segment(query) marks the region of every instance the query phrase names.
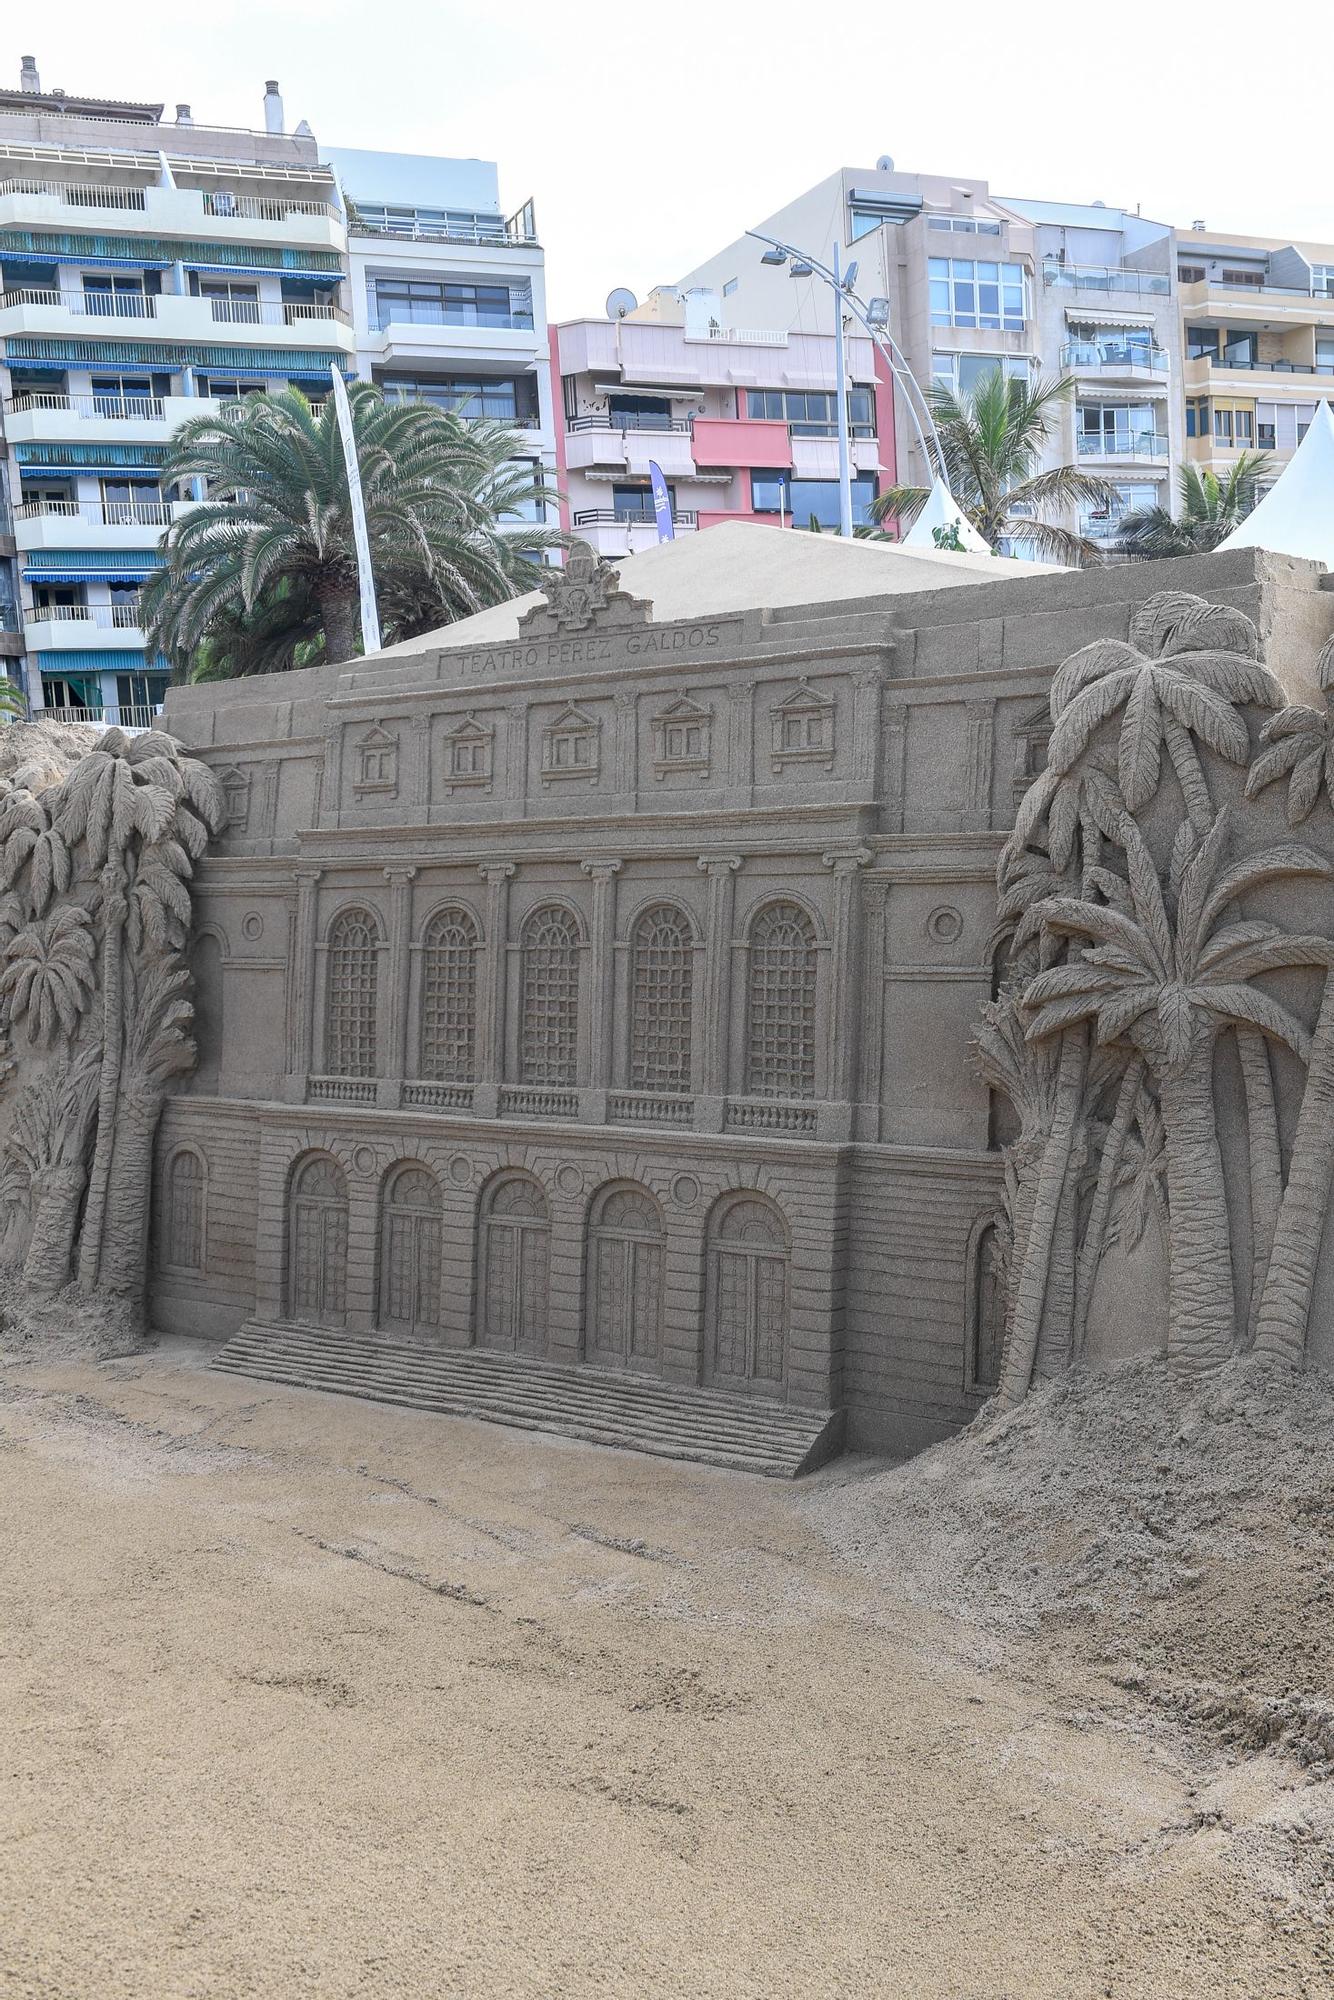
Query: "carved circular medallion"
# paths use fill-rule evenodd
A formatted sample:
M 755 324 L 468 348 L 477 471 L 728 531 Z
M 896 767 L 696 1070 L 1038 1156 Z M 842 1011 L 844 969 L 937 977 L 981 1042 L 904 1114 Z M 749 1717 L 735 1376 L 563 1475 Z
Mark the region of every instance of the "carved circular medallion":
M 264 918 L 258 911 L 249 911 L 242 917 L 241 928 L 243 936 L 250 941 L 255 941 L 262 937 L 264 930 Z
M 373 1147 L 363 1143 L 354 1149 L 352 1155 L 352 1164 L 355 1172 L 362 1177 L 368 1177 L 374 1174 L 376 1167 L 376 1155 Z
M 450 1158 L 447 1169 L 451 1183 L 462 1188 L 471 1182 L 473 1172 L 471 1159 L 460 1153 L 456 1153 Z
M 925 926 L 926 934 L 937 944 L 949 944 L 958 940 L 964 928 L 964 921 L 960 912 L 952 906 L 943 905 L 935 908 L 927 916 Z
M 572 1163 L 566 1162 L 559 1167 L 555 1176 L 556 1185 L 562 1194 L 570 1198 L 577 1196 L 583 1192 L 584 1180 L 582 1171 Z
M 673 1178 L 669 1186 L 669 1193 L 673 1204 L 680 1208 L 689 1209 L 698 1201 L 701 1190 L 700 1183 L 696 1177 L 688 1173 L 680 1173 Z

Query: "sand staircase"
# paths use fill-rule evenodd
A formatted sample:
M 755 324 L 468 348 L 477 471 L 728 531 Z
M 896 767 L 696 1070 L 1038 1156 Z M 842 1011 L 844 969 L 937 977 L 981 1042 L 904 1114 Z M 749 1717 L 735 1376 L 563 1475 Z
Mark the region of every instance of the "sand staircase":
M 214 1359 L 215 1368 L 276 1384 L 347 1395 L 421 1410 L 552 1432 L 588 1442 L 790 1479 L 814 1468 L 841 1448 L 841 1413 L 803 1409 L 591 1368 L 563 1368 L 473 1349 L 427 1348 L 379 1334 L 357 1334 L 251 1323 L 243 1326 Z

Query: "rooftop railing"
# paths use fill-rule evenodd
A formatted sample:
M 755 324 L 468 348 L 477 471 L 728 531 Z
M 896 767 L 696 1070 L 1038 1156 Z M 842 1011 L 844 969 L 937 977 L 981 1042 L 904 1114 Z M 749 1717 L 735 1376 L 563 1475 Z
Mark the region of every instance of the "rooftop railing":
M 487 247 L 535 247 L 538 241 L 532 204 L 528 202 L 509 219 L 430 217 L 365 214 L 349 203 L 348 226 L 351 233 L 410 241 L 451 242 Z
M 33 412 L 69 413 L 82 418 L 133 421 L 162 421 L 165 416 L 165 404 L 163 398 L 147 395 L 141 396 L 105 395 L 43 391 L 24 391 L 7 399 L 4 405 L 7 416 Z
M 787 345 L 788 336 L 786 332 L 772 329 L 735 328 L 710 325 L 706 327 L 685 328 L 684 341 L 700 343 L 718 343 L 780 347 Z
M 1125 267 L 1105 267 L 1060 263 L 1049 260 L 1043 264 L 1043 278 L 1046 285 L 1097 292 L 1160 296 L 1171 295 L 1171 279 L 1168 274 L 1141 271 Z
M 341 221 L 342 217 L 338 208 L 332 203 L 316 200 L 278 195 L 262 196 L 236 195 L 225 191 L 207 190 L 203 192 L 204 213 L 211 217 L 222 219 L 240 219 L 282 222 L 294 215 L 322 217 Z

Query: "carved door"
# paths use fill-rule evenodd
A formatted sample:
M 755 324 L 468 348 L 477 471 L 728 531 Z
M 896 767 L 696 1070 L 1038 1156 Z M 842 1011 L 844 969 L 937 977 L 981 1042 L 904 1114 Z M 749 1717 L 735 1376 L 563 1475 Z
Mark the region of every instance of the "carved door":
M 334 1328 L 344 1325 L 346 1308 L 347 1217 L 346 1186 L 339 1168 L 332 1160 L 318 1159 L 309 1161 L 294 1180 L 289 1225 L 288 1313 L 292 1320 L 311 1325 Z
M 781 1218 L 766 1202 L 751 1200 L 735 1202 L 722 1216 L 711 1245 L 706 1371 L 711 1382 L 719 1387 L 749 1390 L 761 1394 L 781 1394 L 784 1385 L 789 1313 L 787 1239 Z
M 590 1230 L 588 1359 L 602 1365 L 656 1373 L 660 1364 L 663 1285 L 663 1231 L 657 1205 L 648 1194 L 632 1189 L 616 1189 L 601 1202 Z
M 387 1188 L 382 1231 L 379 1323 L 384 1329 L 415 1334 L 436 1332 L 439 1324 L 440 1299 L 441 1204 L 438 1186 L 430 1173 L 417 1167 L 401 1170 Z
M 502 1183 L 495 1191 L 484 1223 L 481 1264 L 480 1341 L 487 1347 L 533 1356 L 545 1351 L 549 1253 L 549 1221 L 545 1199 L 540 1188 L 524 1179 Z

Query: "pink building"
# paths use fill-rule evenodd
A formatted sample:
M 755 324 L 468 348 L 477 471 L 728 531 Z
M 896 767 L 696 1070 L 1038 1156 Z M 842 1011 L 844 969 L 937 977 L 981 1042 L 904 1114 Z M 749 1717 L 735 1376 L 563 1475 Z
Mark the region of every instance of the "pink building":
M 552 366 L 561 386 L 556 418 L 557 462 L 565 525 L 602 555 L 623 557 L 658 539 L 649 480 L 649 461 L 657 462 L 669 486 L 677 534 L 736 519 L 837 530 L 838 509 L 834 334 L 723 327 L 715 294 L 663 289 L 630 316 L 613 320 L 576 320 L 551 329 Z M 896 478 L 892 396 L 873 342 L 850 329 L 846 341 L 852 439 L 854 520 L 864 520 L 877 493 Z

